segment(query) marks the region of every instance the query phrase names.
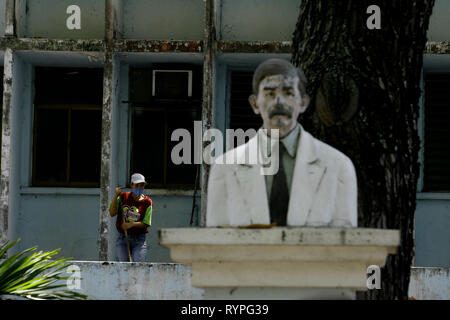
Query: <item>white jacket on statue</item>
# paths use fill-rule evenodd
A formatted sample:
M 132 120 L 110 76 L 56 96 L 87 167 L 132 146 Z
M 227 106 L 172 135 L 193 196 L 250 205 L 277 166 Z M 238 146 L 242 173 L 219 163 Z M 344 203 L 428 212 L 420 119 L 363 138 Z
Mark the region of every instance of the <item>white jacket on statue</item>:
M 316 139 L 301 127 L 289 200 L 287 219 L 287 226 L 340 227 L 357 227 L 357 181 L 354 167 L 350 159 L 338 150 Z M 248 142 L 233 149 L 218 157 L 216 162 L 234 163 L 232 164 L 212 164 L 208 184 L 206 226 L 210 227 L 219 226 L 244 226 L 254 224 L 270 224 L 269 203 L 267 197 L 265 178 L 261 173 L 261 163 L 251 164 L 245 158 L 246 152 L 258 143 L 258 137 L 263 138 L 265 134 L 261 129 Z

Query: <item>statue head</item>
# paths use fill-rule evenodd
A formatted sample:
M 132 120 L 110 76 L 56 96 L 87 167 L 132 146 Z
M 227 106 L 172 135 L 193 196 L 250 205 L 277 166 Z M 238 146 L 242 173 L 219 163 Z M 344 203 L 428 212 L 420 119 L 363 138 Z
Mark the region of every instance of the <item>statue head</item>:
M 306 79 L 303 73 L 290 63 L 281 59 L 269 59 L 259 65 L 255 71 L 253 77 L 253 93 L 249 98 L 249 102 L 252 107 L 254 112 L 261 115 L 263 122 L 263 126 L 270 134 L 270 129 L 279 129 L 279 134 L 281 138 L 285 136 L 295 128 L 298 116 L 302 113 L 306 111 L 310 100 L 306 92 Z

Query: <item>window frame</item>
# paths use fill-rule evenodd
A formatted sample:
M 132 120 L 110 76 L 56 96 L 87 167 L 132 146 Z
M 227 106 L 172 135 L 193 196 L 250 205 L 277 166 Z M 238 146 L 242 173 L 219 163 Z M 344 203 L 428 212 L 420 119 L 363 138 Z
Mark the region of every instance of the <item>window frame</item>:
M 152 188 L 174 190 L 178 189 L 183 190 L 192 190 L 195 186 L 195 181 L 191 184 L 185 184 L 167 183 L 167 177 L 169 149 L 169 129 L 168 116 L 169 112 L 186 111 L 198 112 L 201 116 L 201 100 L 198 100 L 199 106 L 195 106 L 197 100 L 189 100 L 190 106 L 185 108 L 171 108 L 170 111 L 165 107 L 161 107 L 161 105 L 170 105 L 171 101 L 148 103 L 132 103 L 130 109 L 131 113 L 130 144 L 130 171 L 129 176 L 135 172 L 135 168 L 134 157 L 135 153 L 134 148 L 134 131 L 135 111 L 140 110 L 144 112 L 164 113 L 164 140 L 163 179 L 163 183 L 155 183 L 150 180 L 146 188 Z M 184 101 L 180 99 L 172 102 Z M 193 163 L 190 165 L 198 165 Z M 201 117 L 200 119 L 197 121 L 201 121 Z
M 418 198 L 423 199 L 448 199 L 450 195 L 450 190 L 430 190 L 426 188 L 425 181 L 425 177 L 426 173 L 425 170 L 426 154 L 425 150 L 426 146 L 426 134 L 425 134 L 427 130 L 426 125 L 426 110 L 427 106 L 426 97 L 426 82 L 428 76 L 439 75 L 445 74 L 450 76 L 450 70 L 427 70 L 425 67 L 422 71 L 421 80 L 421 89 L 422 93 L 419 102 L 419 108 L 418 131 L 419 136 L 421 141 L 419 155 L 418 159 L 420 163 L 420 169 L 418 182 L 417 189 L 417 194 Z
M 152 69 L 152 96 L 153 98 L 157 97 L 156 94 L 156 75 L 158 72 L 163 73 L 165 72 L 170 73 L 187 73 L 188 75 L 188 86 L 187 91 L 188 89 L 187 95 L 187 99 L 191 98 L 193 90 L 192 86 L 193 76 L 193 70 L 181 69 Z
M 100 175 L 98 178 L 98 182 L 79 182 L 70 180 L 70 155 L 71 149 L 70 145 L 71 135 L 71 119 L 72 110 L 83 110 L 102 111 L 103 107 L 104 106 L 91 104 L 65 104 L 60 103 L 56 104 L 34 104 L 33 121 L 33 135 L 32 139 L 33 143 L 32 152 L 32 176 L 31 183 L 33 187 L 63 187 L 86 188 L 96 188 L 100 187 Z M 51 110 L 68 110 L 67 127 L 67 133 L 66 150 L 67 158 L 65 166 L 66 166 L 66 182 L 42 181 L 38 180 L 36 176 L 37 170 L 37 130 L 38 132 L 37 121 L 38 113 L 40 109 Z M 101 165 L 101 158 L 98 159 Z
M 183 111 L 196 112 L 199 116 L 197 121 L 201 121 L 202 103 L 202 86 L 198 85 L 196 90 L 195 79 L 202 81 L 202 67 L 200 66 L 187 63 L 157 63 L 148 67 L 131 67 L 129 71 L 130 81 L 130 86 L 134 83 L 135 79 L 132 80 L 131 71 L 138 69 L 142 70 L 146 69 L 149 73 L 151 81 L 150 89 L 150 94 L 147 101 L 141 101 L 133 100 L 127 101 L 129 104 L 130 126 L 129 131 L 129 176 L 135 172 L 134 130 L 135 124 L 135 112 L 140 109 L 145 112 L 161 112 L 164 116 L 164 141 L 163 183 L 154 183 L 150 177 L 146 188 L 154 189 L 175 190 L 193 190 L 195 187 L 195 180 L 190 184 L 172 183 L 168 183 L 167 179 L 168 173 L 168 161 L 170 161 L 170 152 L 169 148 L 170 142 L 170 136 L 168 114 L 172 112 Z M 187 95 L 183 98 L 172 98 L 153 96 L 155 85 L 155 72 L 183 72 L 188 73 L 188 93 L 191 92 L 191 96 Z M 182 105 L 185 107 L 176 107 L 176 105 Z M 129 86 L 129 93 L 133 89 Z M 192 163 L 193 167 L 199 164 Z

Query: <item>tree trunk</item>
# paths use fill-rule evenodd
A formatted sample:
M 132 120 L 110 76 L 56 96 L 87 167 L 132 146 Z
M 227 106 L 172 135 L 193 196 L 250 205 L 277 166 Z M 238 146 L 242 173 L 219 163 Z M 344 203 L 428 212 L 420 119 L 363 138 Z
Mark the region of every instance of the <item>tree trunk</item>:
M 293 63 L 303 69 L 308 79 L 308 91 L 312 99 L 310 107 L 300 120 L 304 127 L 316 137 L 340 150 L 351 158 L 356 168 L 358 181 L 358 227 L 401 229 L 401 244 L 397 255 L 390 255 L 382 272 L 382 289 L 358 294 L 358 298 L 381 299 L 407 299 L 414 244 L 413 236 L 416 190 L 419 171 L 418 155 L 420 144 L 417 129 L 417 122 L 419 110 L 420 81 L 427 30 L 434 0 L 394 0 L 390 1 L 362 0 L 333 1 L 328 0 L 302 0 L 298 21 L 293 37 Z M 376 4 L 381 10 L 381 29 L 369 29 L 365 23 L 372 14 L 366 13 L 368 6 Z

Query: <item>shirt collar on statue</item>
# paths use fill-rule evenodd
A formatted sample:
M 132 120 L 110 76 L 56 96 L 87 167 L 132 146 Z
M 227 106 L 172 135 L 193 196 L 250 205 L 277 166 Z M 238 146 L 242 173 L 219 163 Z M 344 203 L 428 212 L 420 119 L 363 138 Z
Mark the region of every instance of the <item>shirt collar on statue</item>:
M 299 123 L 297 123 L 295 128 L 286 136 L 284 138 L 280 139 L 281 143 L 283 143 L 289 155 L 293 158 L 295 158 L 298 145 L 300 131 L 301 127 Z M 271 155 L 271 150 L 272 150 L 275 143 L 275 139 L 272 139 L 266 135 L 266 133 L 262 130 L 260 130 L 261 134 L 260 135 L 261 139 L 265 140 L 270 139 L 271 145 L 270 150 L 265 151 L 263 147 L 262 149 L 263 153 L 266 157 L 270 157 Z M 266 145 L 267 144 L 262 144 L 262 146 Z

